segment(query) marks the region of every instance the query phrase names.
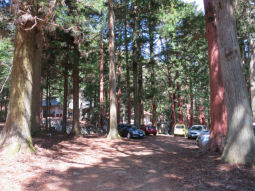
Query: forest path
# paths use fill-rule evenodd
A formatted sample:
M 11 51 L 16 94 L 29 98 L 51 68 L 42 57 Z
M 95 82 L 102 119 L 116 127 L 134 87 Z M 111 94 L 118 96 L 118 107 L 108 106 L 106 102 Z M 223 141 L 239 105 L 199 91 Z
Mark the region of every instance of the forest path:
M 4 158 L 0 155 L 0 191 L 21 191 L 25 190 L 38 191 L 103 191 L 107 190 L 114 191 L 198 191 L 241 191 L 250 191 L 255 190 L 255 168 L 246 168 L 242 166 L 233 166 L 220 162 L 220 157 L 216 154 L 201 153 L 195 144 L 195 140 L 189 140 L 182 137 L 175 137 L 159 135 L 157 136 L 147 136 L 143 139 L 133 139 L 129 140 L 125 138 L 113 141 L 108 140 L 104 137 L 100 137 L 93 135 L 76 138 L 69 138 L 57 136 L 34 138 L 35 147 L 37 151 L 35 155 L 21 155 L 8 159 Z

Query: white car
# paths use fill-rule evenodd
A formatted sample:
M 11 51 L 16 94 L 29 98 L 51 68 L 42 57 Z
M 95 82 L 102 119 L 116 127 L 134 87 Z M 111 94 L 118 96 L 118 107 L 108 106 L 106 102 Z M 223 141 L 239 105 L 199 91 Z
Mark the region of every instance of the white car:
M 202 125 L 193 125 L 190 129 L 189 127 L 188 134 L 188 138 L 194 138 L 194 139 L 198 137 L 201 133 L 208 130 L 208 128 L 206 126 Z

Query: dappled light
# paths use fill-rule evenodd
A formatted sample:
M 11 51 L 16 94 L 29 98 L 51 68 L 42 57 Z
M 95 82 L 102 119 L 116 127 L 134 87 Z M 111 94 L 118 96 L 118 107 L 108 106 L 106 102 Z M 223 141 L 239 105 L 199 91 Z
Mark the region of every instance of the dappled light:
M 158 190 L 172 191 L 179 190 L 228 190 L 228 186 L 237 190 L 252 190 L 255 178 L 254 169 L 247 170 L 245 167 L 239 166 L 234 167 L 220 162 L 218 154 L 212 153 L 202 154 L 196 145 L 194 140 L 189 140 L 182 137 L 159 136 L 155 137 L 149 136 L 142 140 L 138 139 L 129 140 L 125 138 L 118 140 L 109 140 L 104 137 L 99 136 L 72 138 L 67 139 L 60 136 L 54 137 L 34 138 L 36 154 L 19 157 L 8 160 L 2 158 L 0 163 L 2 167 L 9 166 L 9 168 L 1 168 L 0 173 L 1 177 L 3 177 L 0 181 L 0 189 L 8 188 L 10 190 L 56 190 L 71 191 L 86 190 L 90 191 L 97 190 L 128 190 L 132 191 L 137 190 L 145 190 L 143 191 Z M 240 181 L 246 182 L 244 186 Z M 2 176 L 7 173 L 9 176 Z M 15 179 L 11 178 L 15 175 Z
M 255 191 L 255 65 L 254 0 L 209 0 L 57 0 L 45 1 L 4 0 L 0 3 L 0 191 L 177 191 Z

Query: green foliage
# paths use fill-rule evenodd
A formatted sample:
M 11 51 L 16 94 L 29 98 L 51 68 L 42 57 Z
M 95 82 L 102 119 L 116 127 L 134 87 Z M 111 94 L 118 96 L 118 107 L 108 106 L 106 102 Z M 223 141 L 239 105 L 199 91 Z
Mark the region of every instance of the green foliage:
M 5 87 L 9 87 L 9 79 L 11 72 L 12 63 L 14 50 L 12 45 L 11 40 L 10 38 L 2 38 L 4 39 L 0 39 L 0 95 Z

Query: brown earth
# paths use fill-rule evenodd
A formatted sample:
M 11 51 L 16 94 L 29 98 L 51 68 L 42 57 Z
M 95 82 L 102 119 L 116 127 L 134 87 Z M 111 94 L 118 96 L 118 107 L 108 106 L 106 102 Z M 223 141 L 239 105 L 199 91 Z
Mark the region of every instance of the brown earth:
M 37 153 L 29 155 L 22 154 L 8 159 L 0 155 L 0 191 L 22 191 L 24 190 L 33 191 L 103 191 L 107 190 L 114 191 L 204 191 L 251 191 L 255 190 L 255 168 L 250 168 L 242 166 L 232 166 L 221 162 L 218 154 L 214 153 L 201 153 L 193 140 L 189 140 L 182 137 L 175 137 L 159 135 L 157 136 L 148 136 L 143 139 L 133 139 L 129 140 L 125 138 L 113 141 L 107 139 L 103 136 L 89 135 L 84 137 L 72 138 L 57 135 L 55 136 L 47 136 L 33 139 Z

